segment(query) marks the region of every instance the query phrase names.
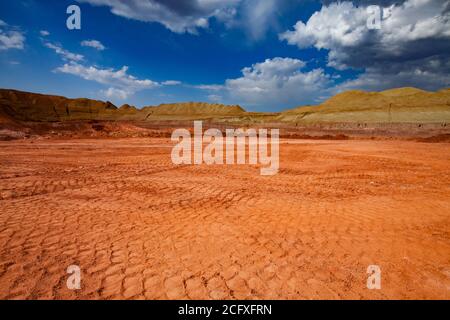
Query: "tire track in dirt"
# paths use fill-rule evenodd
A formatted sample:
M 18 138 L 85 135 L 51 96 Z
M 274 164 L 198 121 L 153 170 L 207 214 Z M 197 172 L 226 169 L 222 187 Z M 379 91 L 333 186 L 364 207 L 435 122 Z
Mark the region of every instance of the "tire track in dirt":
M 279 299 L 303 299 L 318 298 L 341 299 L 402 298 L 449 299 L 450 210 L 448 176 L 450 162 L 447 144 L 425 144 L 409 142 L 352 141 L 340 142 L 289 143 L 281 146 L 281 170 L 277 176 L 261 177 L 258 166 L 173 166 L 170 161 L 170 148 L 160 147 L 161 140 L 131 139 L 116 141 L 67 141 L 62 150 L 47 142 L 30 145 L 16 142 L 0 143 L 0 163 L 15 164 L 1 168 L 0 257 L 0 298 L 63 299 Z M 82 271 L 82 290 L 74 291 L 66 289 L 66 267 L 78 264 Z M 382 290 L 366 290 L 367 266 L 371 264 L 381 265 L 382 273 Z

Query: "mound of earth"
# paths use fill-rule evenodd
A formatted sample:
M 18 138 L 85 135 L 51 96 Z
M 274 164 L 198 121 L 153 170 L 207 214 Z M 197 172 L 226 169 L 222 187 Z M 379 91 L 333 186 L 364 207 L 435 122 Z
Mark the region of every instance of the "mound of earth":
M 11 117 L 17 120 L 26 121 L 32 121 L 51 122 L 73 120 L 94 120 L 98 119 L 105 120 L 110 120 L 118 118 L 119 114 L 116 107 L 110 102 L 106 102 L 87 99 L 69 99 L 59 96 L 47 95 L 10 90 L 1 89 L 0 92 L 0 106 L 3 111 Z
M 380 92 L 348 91 L 334 96 L 318 106 L 309 106 L 301 107 L 283 112 L 276 119 L 280 121 L 313 123 L 316 122 L 352 122 L 385 123 L 437 123 L 450 122 L 450 89 L 446 89 L 435 92 L 430 92 L 421 90 L 414 88 L 399 88 Z
M 188 102 L 186 103 L 162 104 L 153 108 L 152 106 L 142 108 L 144 109 L 142 110 L 148 113 L 147 119 L 168 120 L 178 120 L 201 119 L 216 117 L 240 117 L 246 114 L 244 109 L 239 106 L 228 106 L 221 104 L 214 104 L 199 102 Z
M 12 119 L 22 121 L 57 122 L 61 121 L 86 120 L 110 120 L 114 121 L 129 120 L 134 120 L 139 121 L 151 119 L 152 120 L 174 120 L 197 119 L 206 119 L 214 117 L 221 117 L 238 116 L 246 112 L 239 106 L 229 106 L 218 104 L 198 103 L 194 102 L 171 104 L 165 104 L 158 106 L 146 107 L 140 110 L 133 106 L 126 104 L 118 108 L 109 101 L 105 102 L 101 101 L 82 98 L 78 99 L 70 99 L 60 96 L 47 95 L 10 90 L 0 89 L 0 119 Z
M 157 106 L 148 106 L 141 109 L 125 104 L 118 108 L 110 102 L 106 102 L 82 98 L 78 99 L 69 99 L 61 96 L 47 95 L 10 90 L 0 89 L 0 129 L 14 129 L 26 122 L 104 121 L 134 121 L 152 123 L 161 123 L 165 121 L 178 121 L 209 120 L 215 123 L 227 123 L 240 126 L 257 125 L 297 126 L 299 124 L 307 126 L 311 124 L 355 124 L 368 123 L 384 125 L 386 123 L 402 124 L 406 123 L 431 124 L 443 125 L 450 122 L 450 89 L 446 89 L 435 92 L 430 92 L 412 88 L 399 88 L 379 92 L 349 91 L 341 93 L 316 106 L 304 106 L 278 113 L 263 113 L 247 112 L 238 105 L 231 106 L 198 102 L 164 104 Z

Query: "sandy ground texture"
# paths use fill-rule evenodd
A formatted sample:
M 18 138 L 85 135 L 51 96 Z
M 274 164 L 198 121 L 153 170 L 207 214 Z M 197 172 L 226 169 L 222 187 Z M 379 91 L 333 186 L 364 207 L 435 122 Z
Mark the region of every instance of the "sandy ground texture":
M 280 173 L 274 176 L 260 176 L 258 167 L 248 165 L 176 166 L 171 163 L 169 139 L 150 139 L 94 140 L 40 140 L 0 142 L 0 299 L 190 299 L 412 299 L 450 299 L 450 144 L 395 141 L 321 141 L 299 140 L 283 141 L 280 150 Z M 81 269 L 81 290 L 69 290 L 66 285 L 69 265 L 79 265 Z M 367 290 L 368 265 L 378 265 L 381 269 L 381 290 Z

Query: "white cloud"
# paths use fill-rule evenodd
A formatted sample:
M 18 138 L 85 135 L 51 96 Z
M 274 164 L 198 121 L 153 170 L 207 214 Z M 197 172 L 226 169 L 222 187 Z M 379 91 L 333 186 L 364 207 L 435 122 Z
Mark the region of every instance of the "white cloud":
M 21 50 L 24 49 L 25 38 L 24 33 L 14 28 L 9 26 L 7 23 L 0 19 L 0 51 L 5 50 L 13 49 L 17 49 Z
M 74 75 L 89 81 L 93 81 L 109 87 L 99 93 L 111 99 L 116 99 L 123 100 L 127 98 L 140 90 L 149 89 L 161 86 L 162 84 L 169 85 L 174 85 L 180 83 L 176 81 L 167 81 L 161 84 L 157 82 L 147 79 L 139 79 L 132 75 L 128 74 L 128 66 L 123 66 L 120 70 L 115 70 L 111 68 L 99 68 L 95 66 L 85 66 L 79 62 L 84 60 L 84 56 L 72 53 L 64 49 L 61 45 L 48 42 L 44 42 L 45 46 L 53 50 L 67 62 L 53 71 L 57 72 Z M 93 47 L 99 50 L 105 47 L 101 43 L 95 40 L 83 41 L 81 45 Z
M 49 32 L 45 30 L 41 30 L 40 33 L 41 36 L 45 37 L 50 35 L 50 32 Z
M 182 33 L 186 32 L 196 34 L 198 30 L 208 28 L 210 20 L 214 19 L 229 28 L 234 27 L 241 27 L 245 28 L 252 39 L 257 40 L 263 37 L 268 30 L 277 26 L 277 22 L 280 7 L 289 1 L 283 0 L 77 0 L 83 2 L 98 6 L 108 6 L 113 14 L 131 19 L 147 22 L 156 22 L 161 24 L 171 31 L 178 33 Z
M 223 85 L 215 84 L 202 84 L 200 85 L 194 85 L 193 88 L 200 89 L 200 90 L 215 91 L 219 91 L 224 89 L 224 87 Z
M 100 41 L 96 40 L 86 40 L 81 42 L 81 45 L 87 47 L 91 47 L 97 50 L 102 51 L 106 49 L 106 48 Z
M 248 0 L 244 2 L 243 9 L 244 23 L 247 28 L 247 30 L 252 39 L 257 40 L 261 39 L 266 33 L 269 28 L 273 28 L 276 23 L 277 12 L 277 8 L 280 4 L 281 0 Z
M 449 11 L 450 5 L 448 0 L 407 0 L 398 5 L 390 6 L 390 15 L 381 21 L 381 29 L 371 30 L 366 26 L 369 15 L 366 8 L 370 1 L 361 1 L 361 6 L 356 6 L 350 2 L 334 3 L 323 7 L 312 15 L 306 23 L 300 21 L 295 24 L 294 29 L 281 34 L 280 39 L 285 40 L 290 44 L 303 48 L 313 47 L 328 50 L 328 66 L 341 70 L 351 68 L 364 69 L 367 73 L 347 83 L 352 87 L 358 84 L 362 87 L 383 88 L 388 83 L 394 86 L 425 86 L 430 89 L 438 89 L 449 81 L 450 67 L 444 63 L 450 59 L 450 18 Z M 442 68 L 434 68 L 428 63 L 429 59 L 441 62 Z M 388 5 L 392 1 L 383 1 Z
M 101 92 L 100 93 L 110 99 L 114 99 L 125 100 L 130 96 L 130 92 L 120 89 L 111 87 L 106 90 L 101 90 Z
M 90 81 L 94 81 L 98 83 L 110 86 L 110 88 L 101 92 L 108 97 L 114 97 L 124 99 L 138 91 L 157 87 L 161 84 L 148 79 L 140 80 L 133 76 L 128 74 L 128 67 L 125 66 L 118 70 L 110 69 L 102 69 L 92 66 L 87 67 L 74 62 L 67 63 L 55 70 L 58 72 L 74 75 Z
M 63 60 L 70 61 L 80 62 L 80 61 L 84 60 L 84 56 L 80 54 L 76 54 L 64 49 L 62 46 L 48 42 L 45 42 L 44 45 L 48 48 L 54 50 L 57 54 L 61 56 Z
M 317 103 L 321 97 L 330 95 L 330 86 L 334 83 L 332 77 L 326 74 L 321 68 L 304 71 L 306 64 L 304 61 L 296 59 L 276 57 L 272 59 L 267 59 L 260 63 L 255 63 L 250 67 L 242 68 L 242 77 L 234 79 L 227 79 L 224 84 L 196 85 L 192 87 L 210 92 L 207 98 L 212 101 L 232 101 L 232 103 L 238 102 L 247 106 L 266 108 L 296 106 L 309 103 Z
M 199 28 L 207 28 L 209 24 L 208 20 L 212 17 L 218 16 L 223 17 L 223 13 L 237 5 L 242 0 L 230 0 L 226 1 L 218 0 L 187 0 L 183 1 L 169 0 L 77 0 L 80 2 L 86 2 L 98 6 L 106 6 L 110 7 L 113 14 L 131 19 L 147 22 L 157 22 L 162 24 L 171 31 L 179 33 L 189 32 L 190 33 L 196 33 Z
M 392 7 L 390 16 L 382 21 L 381 30 L 371 30 L 367 28 L 367 21 L 370 16 L 365 7 L 356 7 L 350 2 L 335 3 L 324 7 L 310 17 L 306 24 L 300 21 L 294 26 L 294 30 L 280 34 L 280 39 L 285 40 L 290 44 L 296 45 L 300 48 L 314 47 L 318 49 L 329 49 L 329 65 L 337 68 L 356 67 L 363 67 L 369 64 L 390 60 L 400 57 L 404 60 L 413 55 L 417 57 L 420 52 L 430 55 L 430 50 L 437 54 L 442 49 L 442 45 L 431 48 L 425 48 L 415 47 L 416 52 L 411 52 L 411 43 L 433 39 L 436 43 L 450 39 L 450 16 L 445 11 L 445 4 L 448 0 L 408 0 L 401 5 Z
M 288 31 L 280 35 L 280 39 L 287 40 L 289 44 L 297 45 L 300 48 L 305 48 L 313 46 L 319 49 L 329 49 L 342 46 L 354 46 L 362 42 L 369 32 L 366 26 L 366 22 L 369 16 L 364 8 L 355 8 L 351 2 L 345 2 L 341 3 L 335 3 L 328 6 L 324 6 L 320 11 L 316 12 L 311 16 L 306 24 L 299 20 L 295 25 L 293 31 Z
M 226 80 L 225 86 L 228 93 L 233 100 L 237 99 L 250 105 L 269 106 L 286 105 L 294 106 L 306 103 L 314 103 L 319 97 L 327 94 L 328 87 L 331 83 L 330 76 L 326 75 L 322 69 L 315 69 L 308 71 L 301 71 L 306 66 L 305 62 L 297 59 L 276 57 L 278 58 L 266 59 L 264 62 L 255 64 L 242 70 L 243 76 L 239 78 Z
M 174 80 L 168 80 L 161 83 L 161 84 L 166 86 L 170 86 L 181 85 L 182 83 L 182 82 Z

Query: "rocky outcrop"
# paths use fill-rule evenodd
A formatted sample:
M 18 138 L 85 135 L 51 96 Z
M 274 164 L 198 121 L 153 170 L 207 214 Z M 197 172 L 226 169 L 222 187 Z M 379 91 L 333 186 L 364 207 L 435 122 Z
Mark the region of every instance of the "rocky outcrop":
M 206 119 L 216 117 L 223 117 L 239 115 L 246 112 L 239 106 L 229 106 L 217 104 L 199 103 L 192 102 L 188 103 L 166 104 L 158 106 L 152 106 L 146 107 L 140 110 L 133 106 L 126 104 L 118 108 L 110 102 L 106 102 L 82 98 L 78 99 L 69 99 L 64 97 L 24 92 L 13 90 L 0 89 L 0 119 L 5 118 L 23 121 L 31 121 L 50 122 L 80 120 L 111 120 L 115 121 L 126 120 L 131 120 L 141 121 L 146 120 L 183 119 Z
M 27 121 L 34 121 L 49 122 L 74 120 L 114 119 L 118 108 L 112 104 L 113 103 L 87 99 L 68 99 L 64 97 L 23 92 L 12 90 L 0 90 L 0 106 L 3 111 L 11 117 L 18 120 Z
M 252 125 L 259 124 L 264 125 L 285 123 L 291 125 L 308 125 L 326 123 L 372 124 L 409 123 L 450 123 L 450 89 L 446 89 L 435 92 L 429 92 L 413 88 L 400 88 L 380 92 L 348 91 L 337 95 L 317 106 L 304 106 L 278 113 L 251 113 L 236 105 L 232 106 L 199 102 L 164 104 L 157 106 L 148 106 L 141 109 L 126 104 L 118 108 L 110 102 L 86 99 L 70 99 L 59 96 L 47 95 L 0 89 L 0 124 L 11 123 L 19 121 L 49 122 L 93 120 L 98 121 L 145 121 L 149 122 L 207 120 L 219 123 L 230 123 L 238 125 Z

